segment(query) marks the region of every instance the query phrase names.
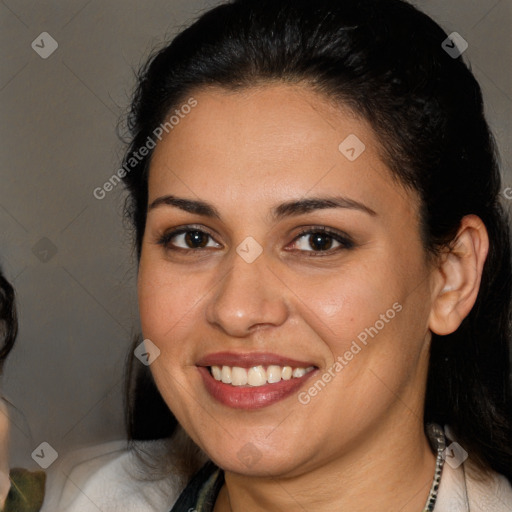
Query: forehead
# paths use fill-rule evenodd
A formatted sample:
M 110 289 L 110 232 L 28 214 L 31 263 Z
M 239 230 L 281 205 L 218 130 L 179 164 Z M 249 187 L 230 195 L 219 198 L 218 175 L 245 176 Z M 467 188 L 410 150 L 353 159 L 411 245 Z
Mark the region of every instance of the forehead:
M 324 156 L 339 157 L 338 145 L 344 137 L 354 132 L 370 146 L 377 147 L 377 140 L 369 125 L 342 106 L 329 103 L 326 98 L 304 86 L 280 84 L 267 84 L 234 92 L 218 88 L 199 89 L 192 95 L 198 104 L 186 115 L 182 116 L 157 146 L 152 160 L 158 159 L 161 153 L 172 151 L 174 157 L 195 157 L 189 149 L 199 149 L 201 153 L 214 159 L 211 163 L 220 160 L 251 158 L 257 166 L 266 160 L 274 162 L 277 156 L 281 163 L 288 161 L 298 154 L 308 154 L 312 156 L 321 151 Z M 180 111 L 180 104 L 175 109 Z
M 329 101 L 323 96 L 304 86 L 281 84 L 268 84 L 234 92 L 217 88 L 199 89 L 191 95 L 198 104 L 182 117 L 156 146 L 151 162 L 149 184 L 149 202 L 164 193 L 203 197 L 240 204 L 249 201 L 249 195 L 257 205 L 311 194 L 342 193 L 359 200 L 364 198 L 372 209 L 381 208 L 390 200 L 397 206 L 397 198 L 408 204 L 401 207 L 410 207 L 411 197 L 391 177 L 390 171 L 380 156 L 381 150 L 378 138 L 368 123 L 354 115 L 349 109 Z

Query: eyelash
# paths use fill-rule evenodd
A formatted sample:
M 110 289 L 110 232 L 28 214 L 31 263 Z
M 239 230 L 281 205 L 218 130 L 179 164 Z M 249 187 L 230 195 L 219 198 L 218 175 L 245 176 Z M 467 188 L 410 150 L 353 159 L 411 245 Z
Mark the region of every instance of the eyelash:
M 353 248 L 355 244 L 346 234 L 331 230 L 322 226 L 312 227 L 301 230 L 291 243 L 296 243 L 299 239 L 307 235 L 312 235 L 320 233 L 333 239 L 341 245 L 333 249 L 315 251 L 315 250 L 302 251 L 298 250 L 300 252 L 306 253 L 308 257 L 323 257 L 332 255 L 342 250 L 349 250 Z M 188 254 L 192 252 L 197 253 L 207 248 L 191 248 L 185 249 L 181 247 L 176 247 L 172 246 L 171 241 L 174 237 L 191 232 L 198 232 L 207 236 L 214 240 L 213 236 L 199 227 L 190 225 L 167 232 L 158 238 L 157 244 L 162 246 L 168 251 L 179 252 L 183 254 Z
M 339 246 L 333 249 L 314 251 L 316 250 L 303 251 L 309 257 L 323 257 L 332 255 L 342 250 L 348 250 L 354 248 L 354 242 L 346 235 L 336 231 L 320 226 L 317 227 L 307 228 L 300 231 L 294 239 L 292 243 L 296 243 L 301 238 L 307 235 L 312 235 L 320 233 L 331 238 L 340 244 Z

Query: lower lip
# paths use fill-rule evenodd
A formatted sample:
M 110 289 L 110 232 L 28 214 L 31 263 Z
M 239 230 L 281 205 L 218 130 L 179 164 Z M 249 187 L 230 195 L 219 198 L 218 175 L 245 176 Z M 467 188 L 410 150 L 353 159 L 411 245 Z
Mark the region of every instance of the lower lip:
M 299 378 L 292 378 L 288 380 L 282 380 L 277 383 L 258 386 L 233 386 L 214 379 L 207 367 L 197 367 L 200 373 L 206 388 L 210 395 L 219 402 L 231 408 L 248 410 L 257 409 L 271 405 L 284 399 L 296 392 L 312 375 L 316 373 L 316 369 Z

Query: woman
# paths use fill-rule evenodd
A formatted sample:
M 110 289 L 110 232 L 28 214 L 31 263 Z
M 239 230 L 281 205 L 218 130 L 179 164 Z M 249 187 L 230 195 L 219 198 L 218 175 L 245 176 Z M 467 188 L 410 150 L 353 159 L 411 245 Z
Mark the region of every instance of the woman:
M 8 448 L 9 432 L 9 412 L 10 404 L 4 399 L 0 397 L 0 512 L 36 512 L 40 510 L 44 496 L 45 476 L 44 471 L 30 471 L 19 468 L 9 470 Z M 4 363 L 15 342 L 18 329 L 14 290 L 0 270 L 0 375 Z
M 481 89 L 460 56 L 446 50 L 447 34 L 431 19 L 402 0 L 337 1 L 333 0 L 240 0 L 211 9 L 152 58 L 141 74 L 130 118 L 132 141 L 120 173 L 127 185 L 139 264 L 138 293 L 144 343 L 134 353 L 147 366 L 171 415 L 152 417 L 154 431 L 170 434 L 176 421 L 208 460 L 192 479 L 180 477 L 177 442 L 168 456 L 174 469 L 162 470 L 163 442 L 144 443 L 144 462 L 137 463 L 132 452 L 121 454 L 83 483 L 80 500 L 65 510 L 87 510 L 88 500 L 102 510 L 243 511 L 280 510 L 507 511 L 512 508 L 512 437 L 509 351 L 511 287 L 509 229 L 499 199 L 501 184 L 494 143 L 483 113 Z

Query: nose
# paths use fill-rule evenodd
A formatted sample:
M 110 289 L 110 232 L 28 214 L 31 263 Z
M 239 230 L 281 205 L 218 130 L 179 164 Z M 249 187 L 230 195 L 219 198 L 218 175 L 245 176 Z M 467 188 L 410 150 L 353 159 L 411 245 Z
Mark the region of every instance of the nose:
M 224 278 L 220 280 L 218 287 L 211 295 L 206 311 L 207 320 L 212 325 L 233 337 L 243 337 L 264 326 L 279 326 L 285 322 L 289 314 L 289 309 L 286 299 L 286 287 L 276 276 L 275 272 L 270 268 L 263 253 L 253 262 L 249 263 L 235 253 L 231 256 L 230 265 Z

